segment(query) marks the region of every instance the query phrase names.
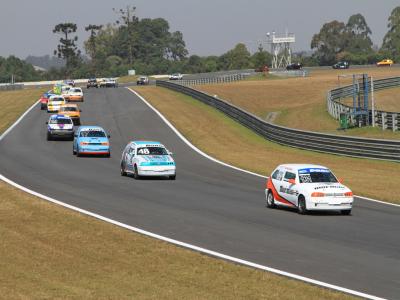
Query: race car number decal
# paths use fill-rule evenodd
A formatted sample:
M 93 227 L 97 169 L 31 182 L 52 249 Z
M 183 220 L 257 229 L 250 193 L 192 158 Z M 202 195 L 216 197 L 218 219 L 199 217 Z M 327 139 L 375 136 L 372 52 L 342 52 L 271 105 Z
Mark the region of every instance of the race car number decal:
M 138 150 L 138 154 L 146 155 L 150 154 L 150 153 L 149 149 L 145 148 L 140 149 Z
M 299 175 L 300 181 L 302 183 L 312 183 L 312 179 L 310 174 L 305 174 L 307 175 Z

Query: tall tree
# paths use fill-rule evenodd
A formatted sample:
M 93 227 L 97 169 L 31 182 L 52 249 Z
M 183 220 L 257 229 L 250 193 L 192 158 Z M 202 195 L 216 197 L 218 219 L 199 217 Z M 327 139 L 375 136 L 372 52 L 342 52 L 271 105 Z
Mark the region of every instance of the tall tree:
M 345 50 L 351 53 L 361 54 L 370 53 L 372 50 L 372 46 L 373 44 L 370 37 L 371 33 L 372 33 L 364 17 L 360 14 L 355 14 L 350 17 L 346 25 L 345 33 L 343 38 L 347 40 L 346 46 Z
M 381 50 L 388 53 L 396 62 L 400 62 L 400 5 L 392 10 L 391 14 L 388 20 L 388 27 L 389 29 L 385 36 L 384 36 L 382 48 Z
M 135 14 L 136 7 L 127 5 L 126 9 L 112 9 L 118 14 L 118 18 L 115 23 L 119 26 L 121 45 L 127 53 L 128 60 L 129 64 L 132 64 L 134 60 L 134 48 L 137 37 L 135 33 L 135 28 L 139 21 L 138 17 Z
M 168 48 L 169 56 L 174 60 L 183 60 L 188 54 L 188 52 L 186 48 L 186 45 L 183 39 L 183 33 L 179 31 L 175 31 L 177 32 L 173 32 L 170 36 Z
M 89 24 L 89 25 L 85 27 L 85 31 L 89 31 L 90 32 L 90 36 L 85 46 L 87 53 L 91 56 L 92 60 L 95 60 L 96 58 L 96 37 L 99 31 L 102 29 L 103 25 L 97 25 Z
M 329 65 L 334 63 L 336 59 L 336 55 L 344 50 L 346 45 L 347 39 L 343 38 L 345 35 L 346 27 L 344 23 L 335 20 L 324 24 L 319 33 L 314 35 L 311 42 L 311 49 L 316 49 L 314 54 L 322 65 Z
M 54 49 L 54 54 L 61 58 L 65 59 L 67 70 L 77 66 L 79 62 L 80 54 L 81 53 L 76 44 L 78 37 L 76 36 L 70 37 L 73 32 L 74 34 L 77 30 L 77 25 L 73 23 L 61 23 L 54 26 L 53 33 L 59 34 L 62 36 L 59 41 L 60 42 L 55 51 Z
M 239 43 L 231 50 L 227 52 L 228 64 L 228 68 L 232 70 L 235 69 L 240 69 L 249 68 L 251 63 L 250 60 L 250 54 L 246 47 L 244 43 Z
M 251 60 L 255 68 L 258 69 L 263 67 L 267 65 L 268 66 L 270 66 L 271 65 L 272 57 L 270 53 L 264 50 L 264 49 L 261 43 L 260 43 L 258 47 L 258 51 L 252 55 Z

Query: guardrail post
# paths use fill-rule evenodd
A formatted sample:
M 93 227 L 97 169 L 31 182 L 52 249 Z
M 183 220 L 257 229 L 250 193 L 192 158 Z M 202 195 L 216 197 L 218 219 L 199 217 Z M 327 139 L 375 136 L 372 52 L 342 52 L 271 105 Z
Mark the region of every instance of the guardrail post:
M 386 112 L 381 112 L 381 118 L 382 126 L 382 130 L 385 130 L 387 128 L 386 121 Z
M 397 129 L 397 114 L 394 114 L 393 112 L 392 117 L 392 130 L 394 133 Z

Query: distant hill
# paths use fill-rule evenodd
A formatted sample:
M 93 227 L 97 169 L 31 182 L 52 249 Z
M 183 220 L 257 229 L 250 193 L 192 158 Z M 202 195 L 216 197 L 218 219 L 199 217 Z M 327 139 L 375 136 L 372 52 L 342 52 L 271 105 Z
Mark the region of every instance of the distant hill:
M 25 60 L 26 62 L 43 69 L 48 70 L 52 68 L 56 68 L 57 69 L 61 68 L 65 66 L 65 61 L 62 59 L 54 56 L 50 57 L 49 55 L 41 56 L 33 56 L 29 55 Z

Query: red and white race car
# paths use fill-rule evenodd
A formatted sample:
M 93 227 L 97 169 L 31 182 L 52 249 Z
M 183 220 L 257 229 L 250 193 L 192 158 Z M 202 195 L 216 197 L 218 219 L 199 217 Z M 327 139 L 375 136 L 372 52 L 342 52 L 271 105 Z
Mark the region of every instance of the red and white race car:
M 346 215 L 350 215 L 354 200 L 352 191 L 347 187 L 341 183 L 329 169 L 323 166 L 308 164 L 285 164 L 277 167 L 268 179 L 265 190 L 267 207 L 272 208 L 279 206 L 284 206 L 297 208 L 300 214 L 305 214 L 311 210 L 337 210 Z

